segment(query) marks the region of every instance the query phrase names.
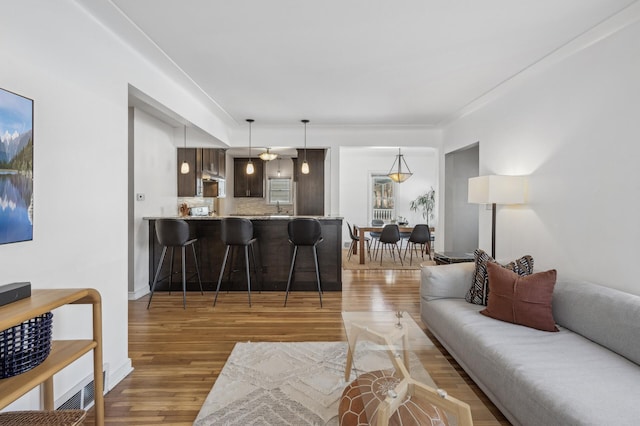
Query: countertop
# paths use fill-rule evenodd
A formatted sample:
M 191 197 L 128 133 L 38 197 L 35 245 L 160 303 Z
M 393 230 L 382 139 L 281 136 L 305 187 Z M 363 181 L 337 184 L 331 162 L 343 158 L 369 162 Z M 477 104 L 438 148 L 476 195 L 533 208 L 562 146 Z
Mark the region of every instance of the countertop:
M 344 218 L 340 216 L 303 216 L 283 215 L 279 215 L 257 215 L 253 216 L 239 215 L 215 216 L 182 216 L 174 215 L 176 216 L 147 217 L 143 217 L 143 220 L 175 219 L 194 220 L 220 220 L 224 218 L 235 217 L 239 217 L 254 220 L 289 220 L 295 218 L 312 218 L 320 220 L 341 220 Z

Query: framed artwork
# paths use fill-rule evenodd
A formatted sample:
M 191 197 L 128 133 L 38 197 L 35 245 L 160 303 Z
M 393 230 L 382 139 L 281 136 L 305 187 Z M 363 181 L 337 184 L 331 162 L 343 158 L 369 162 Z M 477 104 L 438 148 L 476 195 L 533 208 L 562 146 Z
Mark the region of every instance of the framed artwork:
M 30 99 L 0 88 L 0 244 L 4 244 L 23 241 L 33 240 L 33 118 L 34 102 Z

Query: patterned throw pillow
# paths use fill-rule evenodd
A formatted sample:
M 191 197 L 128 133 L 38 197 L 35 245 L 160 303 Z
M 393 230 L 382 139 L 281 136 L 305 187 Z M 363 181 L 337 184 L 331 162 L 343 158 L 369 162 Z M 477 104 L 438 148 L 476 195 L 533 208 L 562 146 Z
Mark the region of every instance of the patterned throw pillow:
M 494 259 L 481 249 L 474 250 L 475 270 L 472 284 L 464 299 L 468 302 L 479 305 L 487 305 L 489 291 L 487 265 L 488 262 L 497 263 Z M 526 255 L 505 265 L 500 265 L 505 268 L 521 276 L 529 275 L 533 273 L 534 262 L 532 256 Z

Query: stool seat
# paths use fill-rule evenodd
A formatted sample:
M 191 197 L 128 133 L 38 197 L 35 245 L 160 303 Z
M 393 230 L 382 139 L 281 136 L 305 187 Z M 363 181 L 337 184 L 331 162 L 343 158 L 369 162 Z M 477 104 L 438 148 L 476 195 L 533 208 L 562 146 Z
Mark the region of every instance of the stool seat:
M 182 272 L 183 302 L 183 308 L 186 308 L 186 247 L 191 245 L 198 281 L 200 286 L 201 294 L 204 294 L 200 275 L 194 243 L 197 242 L 197 238 L 190 238 L 189 225 L 185 220 L 179 219 L 158 219 L 155 224 L 156 235 L 159 243 L 163 246 L 161 256 L 151 288 L 151 292 L 147 307 L 149 309 L 151 302 L 163 263 L 168 248 L 171 248 L 171 252 L 169 272 L 169 291 L 171 291 L 171 287 L 173 272 L 173 266 L 174 252 L 175 248 L 181 248 Z M 160 281 L 167 278 L 163 277 Z
M 322 293 L 317 253 L 317 244 L 323 241 L 320 221 L 312 218 L 297 218 L 288 222 L 288 232 L 289 242 L 294 245 L 294 249 L 292 257 L 289 275 L 286 289 L 286 293 L 284 305 L 286 307 L 298 250 L 299 246 L 307 246 L 312 248 L 313 253 L 317 283 L 320 300 L 320 305 L 322 308 Z

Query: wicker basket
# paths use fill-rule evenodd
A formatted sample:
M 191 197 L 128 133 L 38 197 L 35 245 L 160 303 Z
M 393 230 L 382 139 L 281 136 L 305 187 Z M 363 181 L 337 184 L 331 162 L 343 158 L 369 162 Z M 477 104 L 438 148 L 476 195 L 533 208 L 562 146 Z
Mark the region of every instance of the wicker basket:
M 73 426 L 82 425 L 87 413 L 82 410 L 57 410 L 55 411 L 26 411 L 8 412 L 0 413 L 0 425 L 5 426 L 23 426 L 27 425 L 34 426 Z
M 0 332 L 0 378 L 8 378 L 25 372 L 37 366 L 45 360 L 50 353 L 52 329 L 52 321 L 53 315 L 50 311 L 15 326 Z

